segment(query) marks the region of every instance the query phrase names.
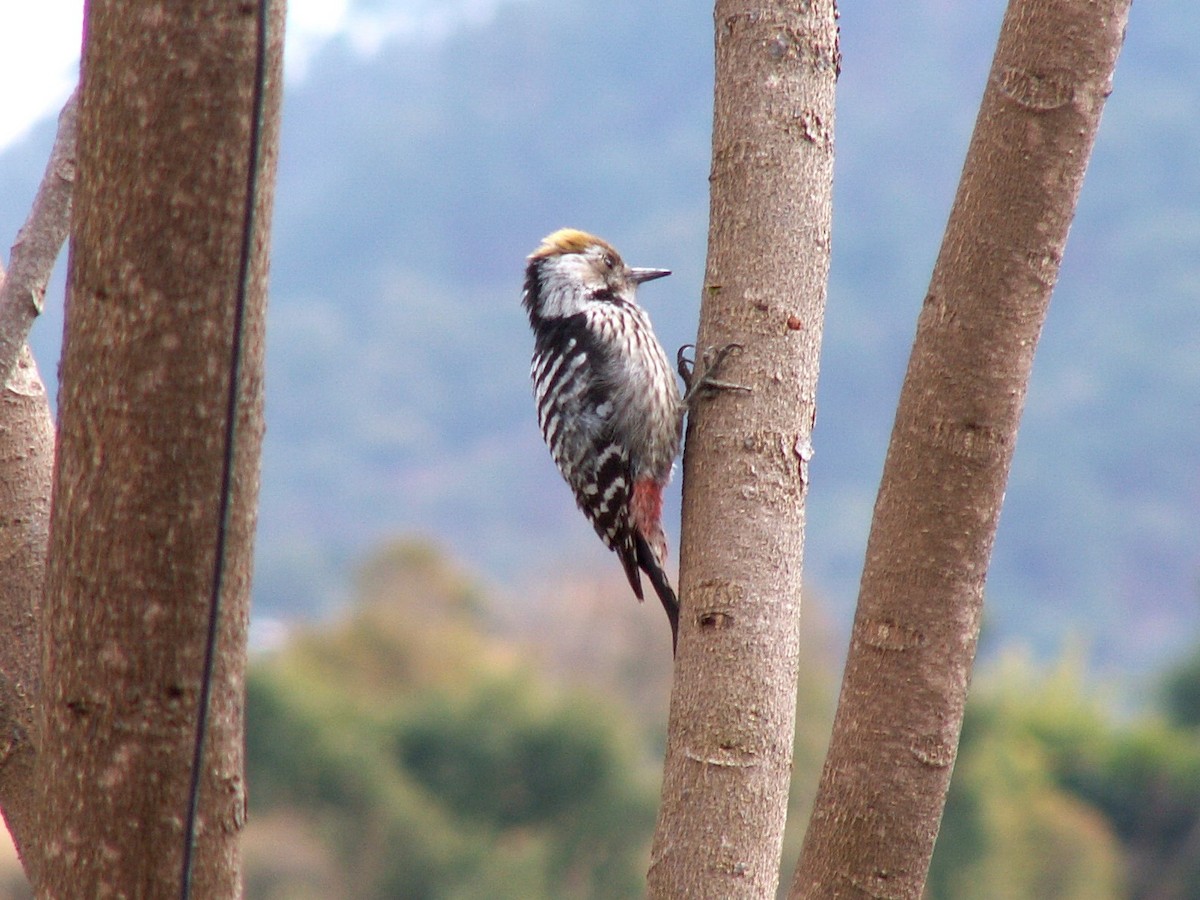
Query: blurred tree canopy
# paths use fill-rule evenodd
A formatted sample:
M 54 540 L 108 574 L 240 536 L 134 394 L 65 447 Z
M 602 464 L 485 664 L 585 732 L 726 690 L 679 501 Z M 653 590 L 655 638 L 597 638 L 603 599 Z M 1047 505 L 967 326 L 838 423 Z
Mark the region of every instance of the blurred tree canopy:
M 1183 661 L 1170 671 L 1164 680 L 1164 704 L 1167 712 L 1174 723 L 1185 728 L 1200 729 L 1200 647 L 1190 657 Z
M 641 898 L 657 801 L 670 666 L 670 650 L 661 629 L 645 627 L 648 609 L 626 600 L 624 584 L 566 580 L 517 598 L 479 585 L 427 543 L 399 539 L 382 547 L 359 567 L 353 602 L 338 621 L 295 631 L 282 647 L 254 661 L 248 683 L 247 752 L 251 818 L 246 836 L 247 897 L 258 900 L 322 898 Z M 1200 694 L 1200 652 L 1162 676 L 1161 707 L 1122 718 L 1088 693 L 1080 664 L 1069 658 L 1050 671 L 1015 656 L 979 677 L 968 706 L 962 745 L 928 885 L 928 900 L 1103 900 L 1107 898 L 1200 898 L 1200 751 L 1196 699 Z M 794 865 L 829 731 L 840 647 L 815 602 L 806 603 L 794 780 L 784 866 Z
M 459 898 L 626 897 L 639 894 L 658 794 L 651 759 L 632 724 L 608 701 L 575 688 L 554 689 L 502 641 L 483 637 L 473 586 L 433 550 L 417 543 L 386 547 L 363 567 L 359 580 L 360 602 L 351 617 L 331 629 L 304 634 L 254 668 L 248 687 L 248 768 L 254 818 L 299 820 L 327 851 L 317 872 L 289 858 L 290 847 L 250 844 L 248 892 L 253 897 L 292 897 L 319 879 L 322 890 L 353 897 Z
M 1200 689 L 1200 667 L 1188 662 L 1166 675 L 1167 713 L 1150 709 L 1131 719 L 1118 717 L 1086 693 L 1080 664 L 1068 658 L 1048 673 L 1025 661 L 1009 658 L 974 691 L 967 709 L 959 758 L 930 875 L 929 894 L 932 900 L 956 898 L 1148 898 L 1178 900 L 1200 897 L 1200 742 L 1168 700 L 1174 695 Z

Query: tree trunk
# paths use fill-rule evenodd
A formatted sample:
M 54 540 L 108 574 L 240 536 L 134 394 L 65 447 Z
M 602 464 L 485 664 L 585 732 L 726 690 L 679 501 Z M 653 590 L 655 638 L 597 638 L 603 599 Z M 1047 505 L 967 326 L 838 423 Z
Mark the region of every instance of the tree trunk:
M 830 246 L 834 95 L 839 60 L 835 3 L 785 4 L 722 0 L 716 4 L 716 71 L 709 249 L 697 353 L 700 370 L 704 349 L 738 341 L 745 348 L 719 377 L 752 387 L 752 393 L 725 393 L 702 403 L 689 420 L 684 469 L 683 531 L 681 542 L 681 631 L 672 698 L 662 800 L 648 880 L 652 897 L 773 897 L 776 890 L 793 746 L 805 495 Z
M 790 896 L 919 898 L 925 882 L 956 752 L 981 613 L 984 583 L 1033 357 L 1124 31 L 1130 0 L 1011 0 L 957 195 L 920 319 L 877 500 L 834 733 Z
M 257 31 L 254 4 L 216 0 L 148 6 L 135 0 L 93 0 L 87 5 L 75 204 L 59 409 L 59 434 L 43 627 L 43 742 L 38 762 L 44 851 L 39 897 L 179 895 L 183 832 L 215 551 L 240 250 L 243 235 Z M 262 361 L 268 237 L 277 145 L 283 3 L 275 3 L 271 14 L 267 91 L 245 335 L 224 598 L 202 786 L 194 885 L 198 898 L 240 895 L 239 833 L 245 820 L 242 744 L 243 672 L 262 421 Z

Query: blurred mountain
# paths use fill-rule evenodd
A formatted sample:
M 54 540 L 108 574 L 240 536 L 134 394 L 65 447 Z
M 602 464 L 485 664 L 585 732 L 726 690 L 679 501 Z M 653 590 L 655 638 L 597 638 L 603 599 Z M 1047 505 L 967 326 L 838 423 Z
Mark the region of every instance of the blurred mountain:
M 258 610 L 278 615 L 314 612 L 338 600 L 348 561 L 389 533 L 417 530 L 436 535 L 487 576 L 518 584 L 560 569 L 590 571 L 615 565 L 577 512 L 537 436 L 526 377 L 531 340 L 518 303 L 523 258 L 549 230 L 570 224 L 606 235 L 636 264 L 671 267 L 677 274 L 642 293 L 669 349 L 694 338 L 705 252 L 711 89 L 711 7 L 675 0 L 654 4 L 525 1 L 500 5 L 488 21 L 463 26 L 437 41 L 394 40 L 366 56 L 346 41 L 332 40 L 287 88 L 274 239 L 268 368 L 268 417 L 257 580 Z M 1200 10 L 1184 0 L 1137 4 L 1038 359 L 992 568 L 987 626 L 992 644 L 1020 640 L 1047 654 L 1069 633 L 1088 641 L 1096 666 L 1145 669 L 1186 644 L 1196 631 L 1200 520 L 1200 183 Z M 810 502 L 807 572 L 844 623 L 851 615 L 870 515 L 907 353 L 984 83 L 1004 3 L 862 1 L 843 8 L 833 266 Z M 50 125 L 0 156 L 0 234 L 14 235 L 43 166 Z M 34 334 L 43 368 L 51 369 L 61 325 L 51 316 Z

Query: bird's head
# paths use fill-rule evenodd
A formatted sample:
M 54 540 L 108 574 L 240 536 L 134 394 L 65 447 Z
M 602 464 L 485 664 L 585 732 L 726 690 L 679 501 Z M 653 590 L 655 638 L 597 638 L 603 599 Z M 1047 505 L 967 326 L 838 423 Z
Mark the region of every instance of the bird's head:
M 547 236 L 528 258 L 523 303 L 532 320 L 560 318 L 578 314 L 594 303 L 634 304 L 637 284 L 671 274 L 669 270 L 629 267 L 611 245 L 600 238 L 575 229 L 562 229 Z

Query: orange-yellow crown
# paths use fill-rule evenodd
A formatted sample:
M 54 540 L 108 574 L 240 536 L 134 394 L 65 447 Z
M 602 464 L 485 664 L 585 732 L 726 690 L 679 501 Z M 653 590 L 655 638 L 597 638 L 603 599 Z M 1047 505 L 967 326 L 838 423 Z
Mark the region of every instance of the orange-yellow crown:
M 531 254 L 530 259 L 541 259 L 557 255 L 582 252 L 591 246 L 601 246 L 606 250 L 615 254 L 615 250 L 604 240 L 581 230 L 569 228 L 564 228 L 556 231 L 545 237 L 538 248 Z

